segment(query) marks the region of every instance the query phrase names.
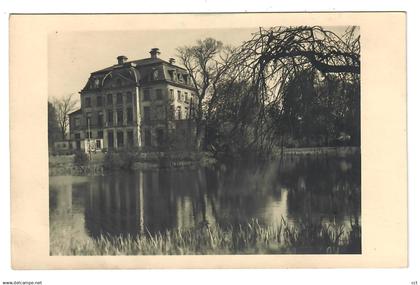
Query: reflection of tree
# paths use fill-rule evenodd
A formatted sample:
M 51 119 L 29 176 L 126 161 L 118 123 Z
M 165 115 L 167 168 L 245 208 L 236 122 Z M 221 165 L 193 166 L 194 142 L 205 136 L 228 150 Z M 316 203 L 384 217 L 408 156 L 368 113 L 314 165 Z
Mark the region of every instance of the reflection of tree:
M 282 162 L 257 163 L 229 165 L 220 165 L 205 169 L 172 169 L 122 173 L 92 180 L 86 187 L 85 207 L 86 227 L 91 236 L 97 237 L 101 234 L 120 235 L 134 235 L 147 231 L 151 233 L 160 232 L 176 228 L 189 228 L 209 223 L 225 227 L 232 225 L 244 224 L 255 218 L 259 218 L 262 225 L 272 220 L 265 220 L 265 214 L 273 201 L 278 202 L 281 197 L 287 197 L 287 216 L 292 219 L 302 218 L 315 221 L 322 215 L 326 218 L 336 218 L 338 222 L 346 216 L 360 217 L 360 156 L 346 158 L 343 165 L 343 159 L 322 155 L 310 157 L 298 156 L 292 157 L 286 156 Z M 287 196 L 281 195 L 282 191 L 287 191 Z
M 213 211 L 217 216 L 217 223 L 221 226 L 236 225 L 248 223 L 252 219 L 261 216 L 261 210 L 266 208 L 276 187 L 275 179 L 277 175 L 275 163 L 264 165 L 250 164 L 245 166 L 242 161 L 242 165 L 223 165 L 214 170 L 207 169 L 208 177 L 207 192 L 212 202 Z
M 339 169 L 340 158 L 320 156 L 312 159 L 306 158 L 296 163 L 296 166 L 292 172 L 288 172 L 282 173 L 280 178 L 289 189 L 288 200 L 288 204 L 289 214 L 296 217 L 304 217 L 318 219 L 322 216 L 311 217 L 311 213 L 319 213 L 326 218 L 335 218 L 342 219 L 344 215 L 353 215 L 360 212 L 360 157 L 349 158 L 353 163 L 354 167 L 345 172 Z

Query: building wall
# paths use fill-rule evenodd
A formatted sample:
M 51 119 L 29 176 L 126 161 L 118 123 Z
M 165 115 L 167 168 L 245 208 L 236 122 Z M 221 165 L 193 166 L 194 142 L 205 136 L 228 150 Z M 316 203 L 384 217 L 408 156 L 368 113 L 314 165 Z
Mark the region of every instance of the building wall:
M 192 120 L 192 115 L 191 111 L 194 111 L 195 102 L 195 96 L 194 92 L 187 88 L 183 88 L 169 83 L 159 83 L 141 88 L 141 98 L 140 111 L 142 115 L 141 134 L 141 142 L 143 146 L 150 147 L 158 147 L 162 145 L 159 138 L 159 132 L 165 136 L 168 131 L 173 131 L 177 125 L 173 121 Z M 147 136 L 150 136 L 150 140 L 148 140 Z
M 102 79 L 102 88 L 93 88 L 100 76 L 96 74 L 92 75 L 86 87 L 80 92 L 81 111 L 70 115 L 70 135 L 72 140 L 81 140 L 89 137 L 93 139 L 99 138 L 103 139 L 104 148 L 139 147 L 157 147 L 162 145 L 162 136 L 167 138 L 166 134 L 178 126 L 172 122 L 191 119 L 197 102 L 194 90 L 191 86 L 187 86 L 189 80 L 185 73 L 181 74 L 181 69 L 170 65 L 160 64 L 155 67 L 149 66 L 139 69 L 142 80 L 138 82 L 134 82 L 125 76 L 121 76 L 125 69 L 109 72 Z M 95 80 L 95 84 L 91 81 Z
M 100 93 L 81 93 L 83 120 L 83 137 L 87 138 L 89 134 L 89 128 L 91 133 L 91 138 L 103 138 L 105 148 L 118 148 L 118 142 L 119 134 L 122 133 L 122 139 L 124 147 L 130 141 L 133 146 L 139 146 L 139 140 L 138 136 L 140 119 L 138 109 L 138 94 L 137 87 L 128 86 L 109 90 L 104 90 Z M 98 106 L 98 96 L 102 102 L 102 106 Z M 113 133 L 113 143 L 108 140 L 112 137 L 108 134 Z M 89 99 L 86 98 L 91 98 L 91 107 L 87 106 Z M 89 125 L 88 126 L 88 117 L 89 118 Z M 131 137 L 129 140 L 129 134 Z

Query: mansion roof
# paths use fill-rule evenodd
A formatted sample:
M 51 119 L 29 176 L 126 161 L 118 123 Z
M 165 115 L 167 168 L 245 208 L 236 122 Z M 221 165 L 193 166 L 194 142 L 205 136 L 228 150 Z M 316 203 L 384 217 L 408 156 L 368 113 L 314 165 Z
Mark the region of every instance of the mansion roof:
M 113 89 L 132 86 L 145 86 L 162 82 L 166 82 L 184 88 L 195 90 L 187 70 L 174 64 L 174 60 L 172 59 L 168 62 L 157 57 L 154 53 L 151 58 L 147 58 L 130 61 L 129 62 L 125 56 L 119 56 L 117 64 L 92 72 L 82 92 L 91 91 L 100 91 L 106 89 Z

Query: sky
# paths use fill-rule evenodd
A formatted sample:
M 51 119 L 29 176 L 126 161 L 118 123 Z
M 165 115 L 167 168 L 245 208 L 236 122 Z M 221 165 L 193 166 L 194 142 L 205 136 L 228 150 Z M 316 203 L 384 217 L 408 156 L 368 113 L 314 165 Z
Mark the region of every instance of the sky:
M 259 29 L 257 28 L 245 29 L 193 30 L 170 30 L 150 31 L 115 31 L 93 32 L 68 32 L 64 33 L 56 32 L 49 35 L 48 42 L 48 98 L 56 97 L 58 98 L 71 93 L 77 94 L 85 85 L 91 72 L 116 64 L 118 55 L 125 55 L 129 61 L 150 57 L 149 50 L 154 47 L 158 47 L 161 53 L 159 57 L 167 61 L 171 57 L 176 58 L 176 47 L 195 44 L 198 39 L 203 39 L 207 37 L 212 37 L 226 44 L 235 46 L 250 38 L 252 33 Z
M 255 28 L 233 29 L 194 29 L 172 30 L 128 31 L 63 32 L 57 31 L 49 35 L 48 40 L 48 98 L 58 98 L 70 94 L 77 94 L 86 84 L 91 72 L 116 64 L 118 55 L 125 55 L 129 61 L 150 57 L 149 50 L 154 47 L 158 47 L 161 53 L 160 58 L 167 60 L 172 57 L 176 59 L 176 47 L 195 44 L 197 40 L 212 37 L 228 45 L 236 46 L 251 38 L 253 32 L 257 32 L 259 28 Z M 339 33 L 344 32 L 344 27 L 329 28 Z

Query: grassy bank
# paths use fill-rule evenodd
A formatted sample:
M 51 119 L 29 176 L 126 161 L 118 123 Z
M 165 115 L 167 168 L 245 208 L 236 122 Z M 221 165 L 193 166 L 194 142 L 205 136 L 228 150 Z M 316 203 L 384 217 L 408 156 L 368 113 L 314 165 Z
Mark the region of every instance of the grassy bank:
M 332 224 L 327 225 L 323 224 L 301 223 L 297 225 L 290 225 L 283 221 L 280 226 L 273 227 L 260 225 L 257 220 L 252 220 L 249 224 L 223 229 L 218 226 L 211 226 L 203 224 L 195 228 L 187 229 L 178 229 L 155 234 L 151 234 L 146 230 L 144 234 L 133 237 L 128 236 L 111 237 L 103 235 L 96 239 L 91 238 L 79 239 L 75 237 L 66 235 L 53 227 L 50 233 L 50 255 L 183 255 L 206 254 L 246 254 L 311 253 L 318 254 L 360 253 L 360 244 L 361 234 L 359 225 L 353 224 L 349 231 L 344 230 L 343 226 Z

